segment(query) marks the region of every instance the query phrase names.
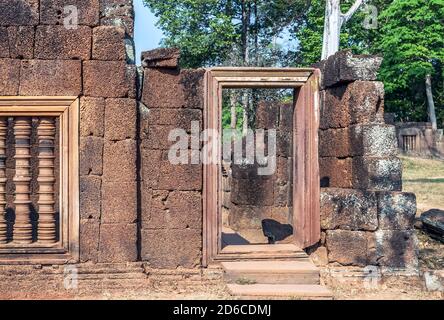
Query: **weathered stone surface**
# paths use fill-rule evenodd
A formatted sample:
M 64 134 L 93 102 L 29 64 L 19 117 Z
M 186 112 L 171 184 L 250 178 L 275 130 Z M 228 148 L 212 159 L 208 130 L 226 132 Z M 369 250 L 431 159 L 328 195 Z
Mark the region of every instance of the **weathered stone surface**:
M 158 182 L 158 188 L 161 190 L 176 190 L 187 191 L 202 190 L 203 178 L 203 170 L 202 165 L 174 165 L 167 161 L 162 161 L 160 169 L 159 177 Z
M 267 218 L 272 219 L 272 211 L 270 207 L 259 206 L 237 205 L 232 204 L 230 209 L 229 222 L 229 226 L 237 231 L 249 229 L 253 229 L 258 230 L 262 238 L 264 237 L 262 230 L 262 220 Z
M 346 158 L 342 159 L 338 158 L 319 158 L 320 171 L 321 187 L 328 188 L 326 187 L 337 188 L 353 188 L 353 171 L 352 158 Z
M 100 219 L 101 213 L 101 191 L 102 185 L 101 178 L 96 176 L 80 176 L 80 213 L 81 219 Z
M 122 99 L 106 99 L 105 122 L 105 138 L 109 140 L 115 140 L 136 139 L 137 108 L 136 101 L 133 99 L 120 98 Z
M 132 8 L 132 0 L 100 0 L 100 11 L 102 16 L 121 16 L 129 14 L 131 14 Z
M 168 191 L 144 190 L 144 195 L 143 204 L 144 208 L 142 216 L 142 227 L 145 229 L 162 229 L 166 227 L 169 229 L 200 229 L 202 226 L 202 194 L 199 192 Z
M 93 29 L 93 42 L 92 53 L 93 59 L 98 60 L 126 60 L 125 39 L 125 31 L 122 27 L 106 26 L 100 26 Z
M 328 257 L 330 262 L 337 262 L 343 265 L 348 265 L 361 266 L 363 267 L 376 264 L 375 237 L 374 233 L 358 231 L 332 230 L 326 232 L 326 241 L 328 252 L 329 252 Z
M 100 14 L 101 18 L 100 25 L 115 26 L 124 28 L 126 33 L 133 36 L 134 28 L 134 14 L 133 5 L 131 0 L 100 0 Z
M 168 230 L 142 229 L 142 260 L 148 262 L 151 267 L 164 269 L 162 268 L 174 269 L 179 267 L 188 268 L 195 268 L 201 264 L 202 239 L 201 230 L 186 229 L 184 230 Z
M 35 43 L 35 57 L 39 59 L 74 59 L 87 60 L 91 58 L 91 28 L 87 26 L 80 26 L 75 29 L 66 29 L 64 26 L 54 25 L 48 26 L 38 26 L 36 30 Z
M 147 132 L 145 132 L 146 139 L 143 143 L 145 148 L 150 149 L 154 149 L 169 150 L 177 141 L 169 141 L 169 137 L 170 133 L 174 133 L 173 131 L 181 128 L 177 128 L 173 126 L 166 126 L 152 125 L 147 128 Z
M 380 227 L 383 230 L 413 230 L 416 213 L 416 196 L 412 193 L 390 192 L 378 192 L 378 212 Z
M 80 260 L 82 263 L 87 262 L 92 262 L 94 263 L 98 262 L 98 258 L 100 227 L 100 222 L 97 220 L 84 220 L 86 219 L 80 221 Z
M 162 154 L 162 150 L 155 150 L 145 149 L 142 145 L 141 152 L 141 169 L 144 188 L 149 188 L 158 189 L 159 183 L 159 170 L 158 170 L 161 165 L 163 157 Z
M 18 26 L 37 25 L 39 22 L 39 0 L 12 0 L 8 1 L 4 1 L 0 2 L 0 26 Z
M 252 180 L 240 179 L 233 179 L 232 183 L 231 202 L 235 204 L 242 205 L 265 206 L 272 206 L 274 203 L 274 193 L 273 195 L 274 179 L 257 179 Z
M 20 81 L 20 95 L 24 95 L 37 96 L 41 95 L 56 96 L 76 96 L 80 95 L 82 91 L 81 76 L 81 62 L 74 60 L 25 60 L 21 62 Z
M 319 133 L 320 147 L 319 152 L 321 157 L 339 157 L 341 158 L 355 156 L 380 157 L 392 157 L 398 155 L 398 147 L 395 127 L 386 125 L 356 125 L 345 128 L 321 130 Z
M 366 190 L 385 191 L 402 191 L 402 163 L 400 159 L 395 157 L 393 158 L 383 158 L 361 157 L 355 157 L 353 160 L 353 184 L 354 188 Z
M 64 25 L 65 19 L 66 18 L 68 24 L 72 24 L 73 22 L 70 18 L 74 11 L 69 10 L 65 10 L 66 5 L 73 5 L 77 8 L 78 18 L 78 23 L 81 25 L 95 26 L 99 24 L 99 0 L 76 0 L 71 3 L 67 3 L 66 0 L 40 0 L 40 20 L 41 24 L 52 25 Z
M 180 108 L 203 109 L 204 99 L 204 85 L 203 81 L 205 70 L 201 69 L 195 70 L 182 70 L 182 71 L 167 69 L 149 69 L 145 69 L 143 94 L 142 95 L 142 101 L 149 109 L 154 108 Z
M 437 209 L 433 209 L 425 212 L 421 215 L 421 221 L 423 225 L 424 230 L 433 238 L 438 240 L 444 243 L 444 211 Z
M 431 291 L 444 292 L 444 270 L 434 270 L 430 271 L 424 272 L 424 278 L 426 287 L 428 291 Z
M 383 59 L 380 57 L 365 55 L 353 55 L 351 51 L 349 50 L 339 52 L 334 55 L 329 57 L 326 61 L 322 61 L 318 66 L 320 68 L 323 75 L 322 80 L 322 87 L 329 87 L 346 82 L 345 83 L 357 80 L 374 81 L 377 79 L 377 74 Z
M 336 229 L 349 230 L 375 231 L 378 227 L 378 212 L 377 207 L 378 201 L 375 193 L 348 189 L 329 189 L 322 189 L 321 194 L 321 229 L 334 230 Z
M 20 60 L 6 59 L 0 59 L 0 70 L 2 70 L 0 73 L 0 95 L 10 96 L 14 96 L 18 95 L 19 89 L 20 65 Z
M 9 42 L 8 29 L 5 27 L 0 27 L 0 58 L 8 58 L 10 57 Z
M 256 128 L 261 129 L 275 129 L 279 126 L 280 110 L 280 105 L 275 102 L 271 101 L 262 101 L 257 105 L 256 116 Z
M 102 138 L 94 137 L 91 136 L 87 137 L 80 137 L 80 175 L 102 175 L 103 171 L 103 161 L 102 163 L 103 155 L 104 144 Z
M 376 232 L 376 247 L 379 265 L 394 268 L 418 269 L 417 244 L 417 238 L 413 231 L 395 231 L 381 230 Z
M 137 185 L 135 181 L 133 182 L 107 182 L 103 183 L 102 196 L 102 223 L 137 223 Z
M 105 129 L 104 125 L 105 121 L 105 98 L 100 98 L 82 97 L 80 107 L 80 134 L 85 137 L 88 136 L 103 137 Z
M 172 127 L 185 130 L 187 132 L 191 132 L 191 128 L 192 122 L 200 123 L 199 124 L 198 128 L 202 128 L 202 110 L 196 109 L 155 109 L 157 108 L 149 110 L 147 116 L 142 119 L 141 123 L 142 139 L 149 138 L 149 134 L 150 128 L 153 128 L 155 126 L 163 126 Z M 152 145 L 156 145 L 153 140 Z
M 146 68 L 171 68 L 175 69 L 179 66 L 180 54 L 180 50 L 175 48 L 161 48 L 153 50 L 142 52 L 142 66 Z
M 321 267 L 328 265 L 328 252 L 326 247 L 320 246 L 322 247 L 317 248 L 317 250 L 310 255 L 310 258 L 311 260 L 316 266 Z
M 370 157 L 392 157 L 398 155 L 398 147 L 396 133 L 396 129 L 394 126 L 386 125 L 364 125 L 362 126 L 352 126 L 352 132 L 353 136 L 351 141 L 352 143 L 352 153 L 354 156 L 359 155 Z
M 384 86 L 382 82 L 368 81 L 357 81 L 350 84 L 338 86 L 321 91 L 321 96 L 323 103 L 323 108 L 321 108 L 320 125 L 320 129 L 339 128 L 344 128 L 356 124 L 384 124 Z
M 294 118 L 293 120 L 294 112 L 294 105 L 291 103 L 282 103 L 280 107 L 280 108 L 279 129 L 283 131 L 292 132 L 293 128 L 293 124 Z
M 125 15 L 127 16 L 118 16 L 104 17 L 100 19 L 100 25 L 105 26 L 113 26 L 117 27 L 122 28 L 124 29 L 126 34 L 132 37 L 134 36 L 134 20 L 133 16 L 129 15 Z
M 34 38 L 35 32 L 34 27 L 28 26 L 20 26 L 16 27 L 12 26 L 8 28 L 9 48 L 11 58 L 18 59 L 32 59 L 34 56 Z
M 83 63 L 84 73 L 84 92 L 86 96 L 112 98 L 127 97 L 129 93 L 130 85 L 131 80 L 127 74 L 127 67 L 125 61 L 99 61 L 95 60 L 93 61 L 86 61 Z
M 277 131 L 277 155 L 284 157 L 288 157 L 287 158 L 292 156 L 293 144 L 293 133 L 290 131 L 279 131 L 281 130 Z
M 350 133 L 350 128 L 342 128 L 338 129 L 320 130 L 319 133 L 319 155 L 322 157 L 339 157 L 343 158 L 352 156 L 352 149 Z
M 139 78 L 138 69 L 139 68 L 134 65 L 128 64 L 126 66 L 126 73 L 128 88 L 128 98 L 137 99 L 139 99 L 140 95 L 139 93 L 140 85 L 138 84 Z
M 137 260 L 137 224 L 101 224 L 100 229 L 100 239 L 99 258 L 99 262 L 113 263 L 116 262 L 133 262 Z
M 103 165 L 103 177 L 105 182 L 131 182 L 136 181 L 136 164 L 137 146 L 135 140 L 124 140 L 122 141 L 106 141 L 104 146 Z
M 171 163 L 168 159 L 168 151 L 147 149 L 142 147 L 141 151 L 142 163 L 142 176 L 146 187 L 161 190 L 194 191 L 202 190 L 203 178 L 203 169 L 201 164 L 195 165 L 190 164 L 182 165 L 176 165 Z

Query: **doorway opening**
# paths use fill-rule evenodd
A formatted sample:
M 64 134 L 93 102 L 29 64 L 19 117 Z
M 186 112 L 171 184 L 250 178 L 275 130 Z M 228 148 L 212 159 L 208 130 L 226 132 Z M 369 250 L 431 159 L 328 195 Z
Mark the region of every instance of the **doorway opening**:
M 218 68 L 207 70 L 206 85 L 205 129 L 219 132 L 213 142 L 218 155 L 205 155 L 204 180 L 204 265 L 219 260 L 225 261 L 256 257 L 270 258 L 285 251 L 300 251 L 318 242 L 320 237 L 319 198 L 319 180 L 317 139 L 319 103 L 318 72 L 312 69 Z

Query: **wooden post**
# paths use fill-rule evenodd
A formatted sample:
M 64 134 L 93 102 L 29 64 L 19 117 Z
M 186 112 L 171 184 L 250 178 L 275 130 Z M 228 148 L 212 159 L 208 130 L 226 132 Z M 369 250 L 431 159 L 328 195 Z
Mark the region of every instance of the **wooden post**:
M 8 121 L 6 117 L 1 117 L 0 120 L 0 244 L 7 244 L 7 232 L 6 209 L 6 180 L 7 182 L 6 173 L 6 137 L 7 133 Z
M 38 142 L 38 169 L 39 171 L 37 180 L 39 187 L 39 197 L 38 201 L 39 209 L 38 232 L 38 242 L 46 244 L 51 244 L 56 242 L 56 229 L 54 187 L 55 180 L 54 167 L 55 167 L 54 162 L 55 158 L 54 153 L 54 147 L 55 133 L 56 131 L 54 118 L 45 117 L 40 119 L 37 130 Z
M 30 151 L 31 122 L 31 118 L 27 117 L 16 117 L 14 126 L 15 142 L 15 166 L 16 164 L 14 182 L 16 187 L 14 205 L 15 203 L 15 214 L 16 216 L 13 231 L 13 242 L 20 244 L 28 244 L 32 243 L 32 227 L 30 214 L 31 214 L 30 206 L 31 202 L 30 197 L 30 184 L 31 180 L 30 169 L 30 160 L 31 156 Z

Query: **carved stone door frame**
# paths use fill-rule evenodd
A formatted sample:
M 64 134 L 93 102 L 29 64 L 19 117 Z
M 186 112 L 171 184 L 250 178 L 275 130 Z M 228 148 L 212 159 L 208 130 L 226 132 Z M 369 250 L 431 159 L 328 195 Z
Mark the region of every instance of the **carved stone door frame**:
M 317 243 L 320 238 L 320 189 L 318 151 L 319 107 L 320 109 L 319 86 L 320 71 L 316 69 L 282 68 L 213 68 L 206 71 L 205 84 L 204 129 L 214 129 L 222 133 L 221 119 L 222 113 L 222 95 L 223 89 L 241 88 L 295 88 L 295 110 L 293 136 L 294 151 L 293 172 L 293 200 L 295 240 L 294 244 L 300 249 L 304 249 Z M 203 265 L 207 266 L 213 262 L 239 258 L 231 254 L 227 255 L 222 252 L 221 233 L 221 194 L 222 186 L 220 157 L 222 146 L 221 141 L 213 141 L 213 146 L 217 145 L 218 159 L 217 163 L 208 158 L 204 161 L 203 224 Z M 204 155 L 204 157 L 214 157 L 214 155 Z

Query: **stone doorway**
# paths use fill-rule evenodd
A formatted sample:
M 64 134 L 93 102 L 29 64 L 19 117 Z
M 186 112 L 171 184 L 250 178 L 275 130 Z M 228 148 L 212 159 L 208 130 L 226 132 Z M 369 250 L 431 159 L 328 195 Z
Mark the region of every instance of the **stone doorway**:
M 213 147 L 212 152 L 203 152 L 204 162 L 204 266 L 216 261 L 225 261 L 256 258 L 281 258 L 288 254 L 294 257 L 296 253 L 318 242 L 320 237 L 319 198 L 318 139 L 317 135 L 319 116 L 319 76 L 315 69 L 215 68 L 206 71 L 206 99 L 204 117 L 204 130 L 217 132 L 206 140 Z M 256 92 L 257 98 L 259 90 L 271 90 L 279 89 L 292 97 L 284 102 L 276 100 L 256 99 L 254 124 L 249 120 L 249 129 L 228 130 L 222 122 L 227 117 L 226 98 L 234 92 Z

